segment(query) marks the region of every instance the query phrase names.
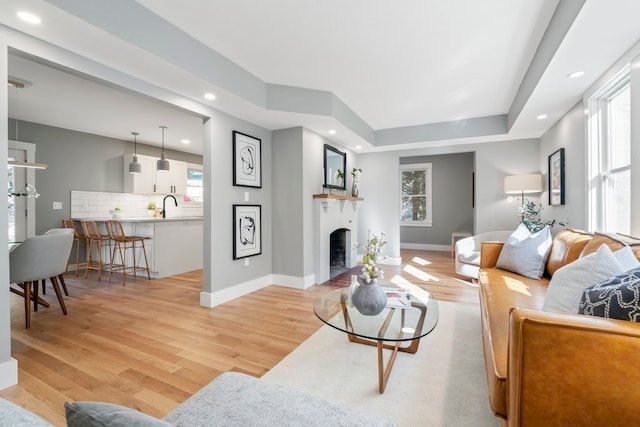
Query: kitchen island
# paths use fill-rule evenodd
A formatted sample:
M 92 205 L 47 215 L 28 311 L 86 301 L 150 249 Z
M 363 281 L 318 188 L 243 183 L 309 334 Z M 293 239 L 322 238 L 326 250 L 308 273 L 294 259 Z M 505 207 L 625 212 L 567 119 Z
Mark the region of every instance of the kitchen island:
M 143 217 L 136 217 L 128 218 L 124 217 L 116 219 L 122 223 L 125 234 L 149 237 L 145 244 L 151 277 L 160 278 L 183 273 L 203 268 L 203 217 L 173 217 L 169 218 Z M 104 222 L 112 218 L 98 217 L 92 218 L 73 218 L 74 221 L 89 220 L 95 221 L 104 233 L 106 233 Z M 107 248 L 102 255 L 105 260 L 110 259 Z M 136 254 L 137 259 L 141 259 L 142 254 Z

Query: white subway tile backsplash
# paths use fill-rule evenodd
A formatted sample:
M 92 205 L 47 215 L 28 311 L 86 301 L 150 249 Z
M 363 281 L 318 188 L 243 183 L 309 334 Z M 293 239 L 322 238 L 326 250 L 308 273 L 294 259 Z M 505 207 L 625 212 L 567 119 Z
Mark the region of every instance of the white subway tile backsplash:
M 123 216 L 131 218 L 148 217 L 146 206 L 150 202 L 154 202 L 159 210 L 162 206 L 162 200 L 164 196 L 131 194 L 132 193 L 126 193 L 90 192 L 84 191 L 71 191 L 71 217 L 76 218 L 94 217 L 97 218 L 107 218 L 111 217 L 109 211 L 114 209 L 117 205 L 123 213 Z M 190 217 L 203 215 L 203 209 L 202 204 L 184 203 L 182 196 L 176 196 L 178 203 L 178 207 L 175 207 L 172 200 L 167 200 L 167 209 L 169 217 Z

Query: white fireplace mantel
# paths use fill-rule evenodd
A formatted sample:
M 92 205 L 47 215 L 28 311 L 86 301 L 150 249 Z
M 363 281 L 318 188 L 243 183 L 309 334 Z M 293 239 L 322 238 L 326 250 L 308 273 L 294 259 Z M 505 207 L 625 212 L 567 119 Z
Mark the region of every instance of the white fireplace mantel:
M 346 257 L 349 269 L 357 264 L 355 244 L 357 240 L 357 214 L 358 204 L 365 199 L 339 195 L 319 194 L 314 196 L 314 252 L 315 264 L 314 268 L 315 278 L 315 283 L 320 284 L 330 279 L 330 234 L 334 231 L 343 228 L 349 230 L 346 243 L 350 256 Z

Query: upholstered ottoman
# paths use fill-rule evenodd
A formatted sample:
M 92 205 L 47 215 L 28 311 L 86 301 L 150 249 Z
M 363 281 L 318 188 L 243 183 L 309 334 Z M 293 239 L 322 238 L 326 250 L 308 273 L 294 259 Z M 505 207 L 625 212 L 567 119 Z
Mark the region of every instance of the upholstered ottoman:
M 206 427 L 222 426 L 226 427 L 241 426 L 297 426 L 301 427 L 350 426 L 374 427 L 379 426 L 395 426 L 390 422 L 369 416 L 351 409 L 341 407 L 324 400 L 284 386 L 269 383 L 241 373 L 228 372 L 221 375 L 173 410 L 161 420 L 156 419 L 140 412 L 117 405 L 98 402 L 73 402 L 65 404 L 68 427 L 126 426 L 165 427 L 173 426 Z
M 53 427 L 53 425 L 27 410 L 7 400 L 0 398 L 0 426 L 23 427 Z

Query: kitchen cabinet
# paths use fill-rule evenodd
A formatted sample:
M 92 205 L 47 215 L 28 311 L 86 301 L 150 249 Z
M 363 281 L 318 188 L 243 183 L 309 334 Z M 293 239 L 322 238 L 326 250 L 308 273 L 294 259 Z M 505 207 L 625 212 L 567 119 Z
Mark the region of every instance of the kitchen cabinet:
M 137 155 L 138 161 L 141 165 L 142 173 L 138 174 L 129 174 L 129 165 L 133 160 L 133 154 L 126 154 L 124 157 L 124 192 L 129 193 L 148 194 L 154 192 L 154 185 L 155 181 L 154 177 L 155 171 L 155 160 L 153 157 Z
M 124 157 L 124 193 L 151 194 L 177 194 L 182 195 L 186 194 L 187 184 L 187 163 L 175 160 L 169 160 L 170 168 L 169 172 L 158 172 L 156 169 L 156 162 L 157 158 L 149 156 L 138 155 L 138 161 L 142 166 L 142 173 L 138 174 L 129 174 L 128 164 L 133 160 L 133 154 L 126 154 Z
M 163 194 L 179 194 L 183 195 L 186 194 L 187 182 L 187 163 L 185 162 L 173 160 L 169 160 L 170 166 L 170 170 L 167 172 L 156 172 L 156 188 L 155 192 Z

